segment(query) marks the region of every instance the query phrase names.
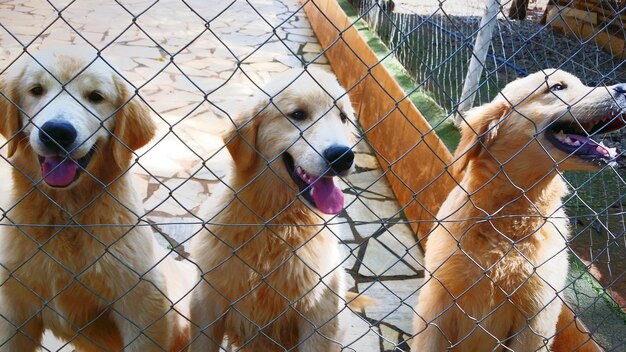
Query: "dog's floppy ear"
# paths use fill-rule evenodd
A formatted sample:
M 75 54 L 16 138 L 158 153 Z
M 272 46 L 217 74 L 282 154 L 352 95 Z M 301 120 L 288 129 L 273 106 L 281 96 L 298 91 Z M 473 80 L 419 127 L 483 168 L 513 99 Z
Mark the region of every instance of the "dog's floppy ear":
M 259 103 L 252 109 L 235 120 L 235 126 L 230 131 L 225 134 L 224 139 L 225 144 L 230 154 L 234 161 L 236 167 L 243 171 L 247 170 L 254 166 L 259 157 L 259 153 L 256 147 L 258 128 L 260 121 L 267 112 L 268 102 L 264 100 Z
M 489 146 L 496 136 L 499 128 L 501 119 L 506 116 L 511 111 L 511 107 L 504 102 L 497 101 L 478 107 L 472 109 L 464 113 L 461 125 L 461 138 L 458 146 L 456 150 L 453 165 L 453 169 L 457 174 L 463 171 L 471 160 L 477 157 L 483 148 Z
M 15 85 L 12 80 L 9 80 L 5 77 L 0 80 L 0 91 L 3 95 L 0 95 L 0 134 L 8 140 L 7 143 L 8 148 L 7 157 L 11 157 L 17 149 L 19 140 L 20 138 L 16 135 L 20 129 L 20 113 L 16 105 L 18 103 L 16 99 L 17 95 Z
M 121 169 L 127 168 L 132 152 L 144 146 L 154 137 L 156 130 L 156 126 L 150 115 L 150 111 L 143 101 L 137 96 L 132 94 L 125 83 L 116 78 L 115 83 L 121 97 L 121 106 L 116 115 L 115 125 L 113 129 L 113 133 L 117 138 L 113 138 L 113 149 L 112 151 L 114 160 Z
M 256 143 L 259 121 L 261 118 L 266 104 L 258 104 L 251 114 L 245 116 L 253 116 L 250 118 L 241 118 L 234 122 L 238 126 L 232 128 L 224 137 L 224 141 L 229 152 L 237 168 L 241 170 L 247 170 L 253 166 L 258 159 L 258 153 L 256 147 Z

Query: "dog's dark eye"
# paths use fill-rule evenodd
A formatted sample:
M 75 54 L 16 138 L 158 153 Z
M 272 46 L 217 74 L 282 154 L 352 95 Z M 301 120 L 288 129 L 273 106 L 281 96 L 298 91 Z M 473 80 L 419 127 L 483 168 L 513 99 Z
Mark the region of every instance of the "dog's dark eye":
M 93 103 L 99 103 L 103 101 L 104 99 L 104 97 L 100 93 L 96 91 L 91 91 L 88 96 L 88 100 L 92 102 Z
M 32 95 L 37 97 L 42 95 L 44 91 L 42 86 L 40 85 L 34 85 L 30 90 L 30 92 Z
M 295 120 L 303 120 L 307 118 L 307 114 L 305 111 L 301 110 L 296 110 L 290 114 L 290 117 Z
M 348 121 L 348 117 L 347 116 L 344 112 L 340 112 L 340 116 L 342 123 L 346 123 Z
M 566 89 L 567 87 L 566 85 L 559 83 L 550 86 L 549 90 L 553 92 L 554 91 L 558 91 Z

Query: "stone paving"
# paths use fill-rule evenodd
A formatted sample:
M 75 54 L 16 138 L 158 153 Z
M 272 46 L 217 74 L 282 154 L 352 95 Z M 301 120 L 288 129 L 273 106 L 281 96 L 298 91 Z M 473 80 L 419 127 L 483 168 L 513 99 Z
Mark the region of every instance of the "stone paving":
M 297 0 L 211 1 L 140 0 L 122 1 L 123 7 L 114 2 L 90 1 L 0 1 L 0 73 L 28 46 L 29 50 L 44 46 L 92 44 L 135 85 L 154 111 L 159 127 L 158 135 L 140 159 L 141 167 L 134 167 L 139 191 L 144 202 L 148 221 L 152 223 L 157 237 L 164 247 L 182 243 L 199 228 L 198 208 L 221 182 L 229 169 L 230 157 L 222 148 L 221 133 L 231 125 L 230 117 L 274 74 L 307 62 L 330 70 L 310 26 Z M 341 236 L 346 268 L 351 277 L 350 287 L 375 299 L 377 303 L 360 315 L 352 314 L 349 318 L 347 351 L 409 351 L 404 340 L 411 329 L 412 309 L 416 302 L 416 291 L 423 279 L 422 258 L 410 229 L 404 222 L 397 203 L 370 146 L 362 141 L 356 148 L 357 172 L 342 184 L 346 197 L 346 209 L 328 226 Z M 46 350 L 72 350 L 51 337 L 46 339 Z M 0 180 L 0 187 L 10 189 L 8 180 Z

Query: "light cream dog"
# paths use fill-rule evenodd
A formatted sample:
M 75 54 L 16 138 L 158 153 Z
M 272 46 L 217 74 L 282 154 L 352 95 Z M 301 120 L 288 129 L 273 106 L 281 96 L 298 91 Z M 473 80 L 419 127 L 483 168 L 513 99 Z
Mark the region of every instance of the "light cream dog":
M 346 94 L 333 75 L 316 69 L 293 69 L 272 80 L 254 106 L 237 120 L 238 128 L 226 138 L 226 145 L 234 160 L 234 171 L 228 183 L 230 187 L 213 206 L 215 212 L 207 218 L 212 225 L 193 239 L 192 258 L 201 268 L 203 280 L 192 294 L 193 351 L 217 351 L 225 335 L 230 343 L 247 351 L 278 351 L 289 350 L 330 352 L 340 350 L 341 325 L 337 316 L 345 305 L 346 285 L 336 236 L 325 227 L 323 213 L 334 214 L 343 209 L 343 193 L 336 185 L 333 176 L 345 176 L 353 170 L 353 129 L 350 119 L 354 112 Z
M 0 90 L 5 97 L 0 100 L 0 131 L 7 140 L 8 157 L 12 165 L 13 191 L 4 223 L 0 251 L 0 351 L 34 351 L 39 345 L 44 329 L 49 329 L 58 337 L 71 343 L 80 351 L 157 351 L 178 350 L 188 343 L 188 325 L 171 307 L 184 296 L 185 272 L 157 244 L 149 228 L 141 226 L 139 217 L 143 211 L 127 170 L 133 157 L 133 151 L 148 143 L 155 133 L 155 126 L 146 107 L 127 84 L 103 61 L 81 49 L 71 47 L 37 53 L 36 61 L 27 56 L 13 66 L 1 82 Z M 188 316 L 188 308 L 179 303 L 175 309 Z
M 569 192 L 560 172 L 566 170 L 595 170 L 614 161 L 616 151 L 588 138 L 622 128 L 625 124 L 621 116 L 626 102 L 626 85 L 596 88 L 587 87 L 571 74 L 556 70 L 546 70 L 512 82 L 490 103 L 474 109 L 465 115 L 461 141 L 456 153 L 455 167 L 465 169 L 461 182 L 448 196 L 437 216 L 440 222 L 429 236 L 425 260 L 430 277 L 421 289 L 414 324 L 416 334 L 411 351 L 526 351 L 549 350 L 556 332 L 556 324 L 563 304 L 560 294 L 564 288 L 568 270 L 567 243 L 570 231 L 561 199 Z

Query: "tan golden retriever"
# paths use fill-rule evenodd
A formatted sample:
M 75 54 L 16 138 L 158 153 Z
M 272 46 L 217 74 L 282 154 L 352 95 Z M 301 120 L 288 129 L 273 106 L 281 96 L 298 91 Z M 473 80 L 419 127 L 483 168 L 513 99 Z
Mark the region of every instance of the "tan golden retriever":
M 148 110 L 126 82 L 102 60 L 82 49 L 72 47 L 38 53 L 35 60 L 25 55 L 1 81 L 0 90 L 4 96 L 0 102 L 0 131 L 7 140 L 8 157 L 12 165 L 13 190 L 5 223 L 1 228 L 2 245 L 0 249 L 0 351 L 34 351 L 39 345 L 45 328 L 61 339 L 70 342 L 80 351 L 157 351 L 178 350 L 188 342 L 186 322 L 171 308 L 184 295 L 183 276 L 178 264 L 159 248 L 149 228 L 138 225 L 143 212 L 128 171 L 135 150 L 147 144 L 156 132 Z M 188 314 L 180 303 L 176 308 L 184 314 Z
M 353 170 L 353 129 L 349 118 L 355 114 L 345 91 L 332 74 L 316 69 L 293 69 L 272 80 L 254 106 L 237 120 L 238 128 L 224 140 L 234 160 L 234 169 L 228 188 L 214 206 L 213 215 L 206 217 L 212 225 L 193 239 L 192 258 L 201 268 L 203 280 L 192 294 L 192 351 L 217 351 L 226 336 L 228 342 L 247 351 L 340 351 L 341 325 L 337 316 L 345 305 L 346 284 L 340 258 L 337 237 L 324 226 L 325 218 L 322 213 L 335 214 L 343 209 L 344 199 L 332 176 L 347 176 Z
M 411 351 L 533 351 L 549 349 L 556 333 L 556 326 L 563 304 L 560 295 L 565 286 L 568 269 L 567 244 L 570 231 L 561 199 L 569 192 L 560 172 L 567 170 L 594 170 L 614 162 L 617 152 L 589 138 L 623 128 L 622 112 L 626 102 L 626 85 L 597 88 L 587 87 L 571 74 L 556 70 L 546 70 L 512 82 L 490 103 L 472 110 L 465 115 L 461 141 L 456 153 L 455 167 L 465 169 L 464 177 L 446 199 L 437 216 L 439 223 L 430 235 L 425 256 L 425 265 L 431 276 L 421 289 L 414 323 L 415 335 Z

